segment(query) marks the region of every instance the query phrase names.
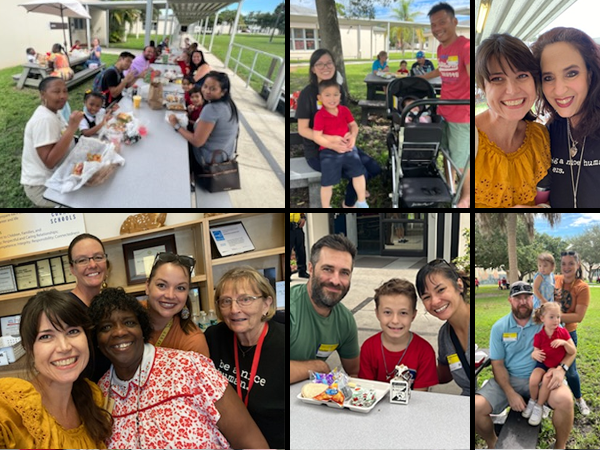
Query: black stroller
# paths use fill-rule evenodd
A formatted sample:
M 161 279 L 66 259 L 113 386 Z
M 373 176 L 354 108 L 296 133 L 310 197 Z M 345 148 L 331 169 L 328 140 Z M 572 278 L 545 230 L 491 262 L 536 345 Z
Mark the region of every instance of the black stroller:
M 443 124 L 443 118 L 436 113 L 436 105 L 469 105 L 471 100 L 438 100 L 432 85 L 423 78 L 410 77 L 393 80 L 388 87 L 386 98 L 388 116 L 393 121 L 386 139 L 389 152 L 388 164 L 391 169 L 392 183 L 393 189 L 390 195 L 393 208 L 438 207 L 446 203 L 455 208 L 464 180 L 464 175 L 469 166 L 459 168 L 450 158 L 449 151 L 441 147 Z M 439 152 L 443 153 L 446 159 L 445 172 L 451 174 L 451 168 L 464 170 L 456 190 L 453 185 L 448 185 L 437 166 L 437 160 Z

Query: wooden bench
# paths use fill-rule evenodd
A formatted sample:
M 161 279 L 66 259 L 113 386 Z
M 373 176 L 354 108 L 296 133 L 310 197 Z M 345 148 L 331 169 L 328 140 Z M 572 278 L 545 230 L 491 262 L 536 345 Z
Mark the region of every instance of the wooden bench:
M 199 178 L 196 178 L 195 186 L 196 204 L 196 208 L 233 208 L 228 192 L 220 192 L 212 193 L 204 189 L 200 185 Z
M 381 100 L 360 100 L 358 104 L 361 109 L 361 124 L 366 126 L 368 119 L 368 114 L 371 113 L 382 115 L 383 117 L 387 117 L 387 109 L 385 101 Z
M 320 208 L 321 204 L 320 191 L 321 187 L 320 183 L 321 177 L 321 173 L 314 170 L 309 166 L 304 157 L 290 159 L 290 189 L 308 187 L 309 191 L 309 208 Z
M 26 86 L 37 88 L 43 79 L 49 76 L 51 71 L 46 67 L 42 67 L 36 64 L 27 63 L 23 65 L 23 70 L 21 74 L 12 75 L 13 80 L 17 81 L 17 89 L 21 89 Z M 67 88 L 69 89 L 73 86 L 93 77 L 98 73 L 105 68 L 106 64 L 102 64 L 98 67 L 84 69 L 74 73 L 74 75 L 72 79 L 66 82 Z M 38 75 L 35 78 L 29 75 Z
M 538 437 L 541 427 L 540 425 L 536 426 L 529 425 L 528 420 L 522 417 L 521 412 L 511 410 L 502 428 L 498 437 L 498 441 L 496 447 L 498 449 L 535 449 L 537 445 Z

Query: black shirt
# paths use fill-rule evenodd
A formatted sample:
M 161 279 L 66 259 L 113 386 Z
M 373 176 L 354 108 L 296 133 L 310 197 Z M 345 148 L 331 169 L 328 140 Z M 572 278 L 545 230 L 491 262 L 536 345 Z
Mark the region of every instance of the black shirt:
M 288 423 L 285 403 L 287 394 L 286 385 L 285 348 L 286 341 L 284 325 L 271 320 L 269 324 L 269 329 L 264 341 L 254 383 L 249 395 L 248 404 L 248 410 L 269 444 L 270 448 L 281 449 L 286 447 L 286 435 L 285 431 Z M 208 328 L 205 333 L 209 348 L 210 356 L 216 367 L 228 380 L 233 388 L 237 393 L 237 377 L 235 361 L 233 350 L 233 333 L 224 322 Z M 242 373 L 240 374 L 243 398 L 247 395 L 247 389 L 255 348 L 242 347 L 245 354 L 238 349 L 239 362 Z
M 597 137 L 588 136 L 585 140 L 585 145 L 582 156 L 582 141 L 577 145 L 578 151 L 574 157 L 570 158 L 568 146 L 567 129 L 567 121 L 563 118 L 557 118 L 548 127 L 550 137 L 552 161 L 551 173 L 550 203 L 552 208 L 574 208 L 574 186 L 577 186 L 577 208 L 591 208 L 600 206 L 600 197 L 597 192 L 600 179 L 600 141 Z M 579 175 L 580 161 L 583 166 L 583 169 Z

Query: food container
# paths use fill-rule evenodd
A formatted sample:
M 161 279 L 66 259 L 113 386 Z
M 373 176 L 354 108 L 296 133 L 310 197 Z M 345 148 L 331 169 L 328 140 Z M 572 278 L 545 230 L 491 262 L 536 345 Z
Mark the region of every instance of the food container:
M 375 397 L 374 402 L 368 406 L 357 406 L 352 404 L 352 397 L 347 397 L 344 401 L 343 407 L 332 401 L 325 402 L 309 398 L 303 398 L 300 392 L 297 397 L 300 400 L 306 403 L 316 405 L 324 405 L 336 409 L 345 409 L 362 413 L 368 413 L 373 410 L 377 403 L 383 399 L 386 396 L 390 389 L 389 383 L 375 381 L 356 378 L 349 378 L 350 386 L 354 390 L 358 385 L 363 390 L 368 391 L 372 390 Z

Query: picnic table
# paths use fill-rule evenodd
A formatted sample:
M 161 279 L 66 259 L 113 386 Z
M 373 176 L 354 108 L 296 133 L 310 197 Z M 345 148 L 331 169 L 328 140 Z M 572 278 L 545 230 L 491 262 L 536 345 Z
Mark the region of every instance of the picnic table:
M 389 78 L 381 77 L 371 72 L 365 77 L 364 81 L 367 85 L 367 100 L 376 100 L 376 91 L 383 91 L 383 88 L 388 85 L 398 77 L 393 76 Z M 434 88 L 437 95 L 439 95 L 441 91 L 441 78 L 437 77 L 429 80 L 427 80 Z
M 47 65 L 43 66 L 36 63 L 29 63 L 29 62 L 22 65 L 23 69 L 20 75 L 16 75 L 12 77 L 17 81 L 17 89 L 21 89 L 25 86 L 37 88 L 42 80 L 50 75 L 51 70 Z M 85 69 L 75 72 L 73 79 L 67 81 L 67 86 L 77 83 L 93 76 L 101 70 L 101 67 L 97 68 L 91 68 Z M 71 68 L 75 71 L 76 67 L 84 64 L 90 56 L 86 54 L 78 54 L 69 58 Z
M 121 144 L 121 154 L 126 161 L 124 166 L 117 168 L 112 177 L 99 186 L 86 186 L 76 191 L 64 194 L 48 188 L 43 196 L 47 199 L 69 207 L 85 208 L 163 206 L 186 208 L 191 208 L 188 150 L 187 141 L 180 135 L 174 132 L 172 127 L 165 119 L 167 109 L 151 110 L 146 101 L 142 101 L 140 109 L 134 109 L 131 98 L 125 97 L 119 103 L 119 112 L 133 111 L 134 116 L 138 118 L 147 126 L 148 135 L 138 142 L 131 145 Z M 181 89 L 180 85 L 171 84 L 165 87 L 165 91 L 176 91 Z M 142 89 L 146 84 L 141 79 L 135 83 Z
M 381 449 L 399 448 L 416 449 L 463 449 L 470 448 L 471 433 L 470 414 L 470 397 L 427 392 L 413 391 L 409 405 L 390 404 L 389 393 L 368 413 L 361 413 L 348 410 L 338 410 L 322 405 L 307 404 L 296 398 L 304 383 L 297 383 L 290 386 L 290 449 L 341 449 L 358 448 Z

